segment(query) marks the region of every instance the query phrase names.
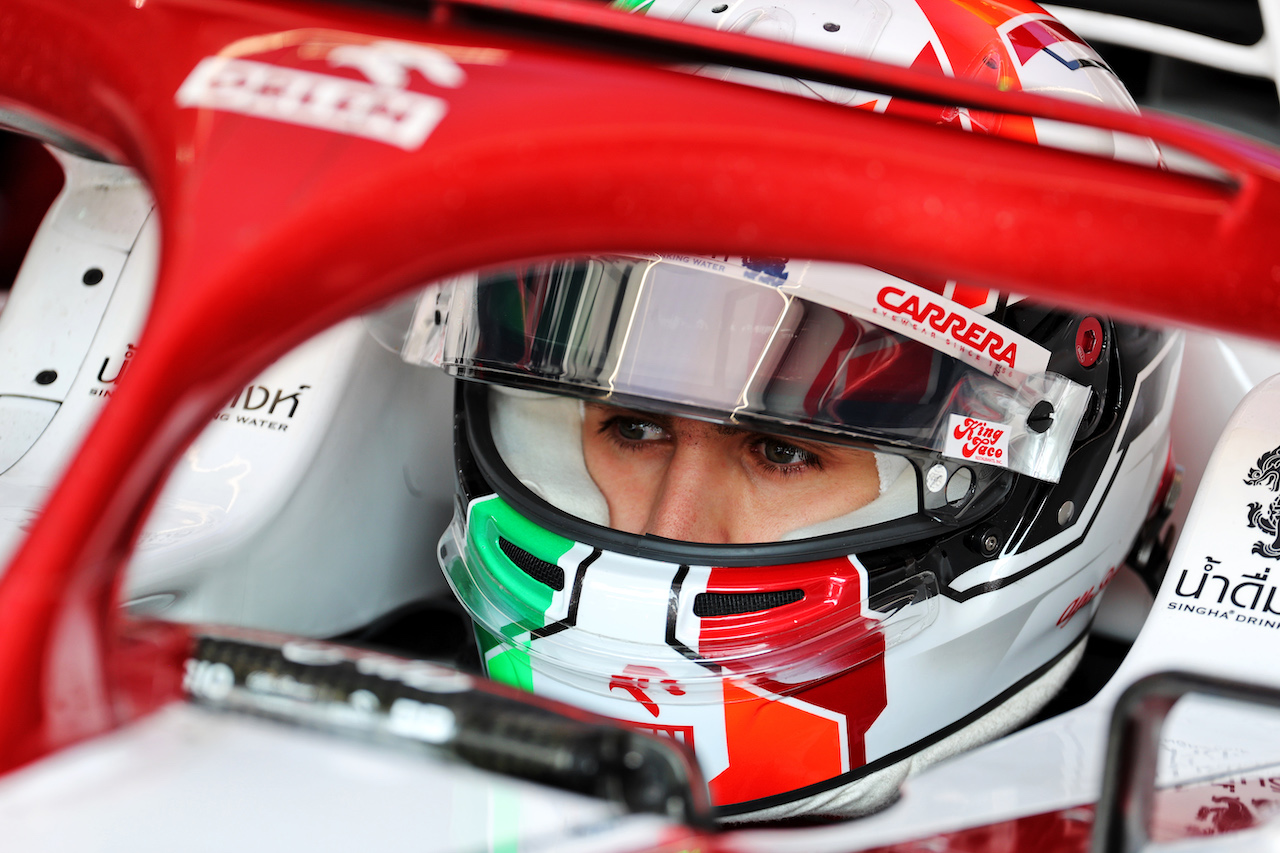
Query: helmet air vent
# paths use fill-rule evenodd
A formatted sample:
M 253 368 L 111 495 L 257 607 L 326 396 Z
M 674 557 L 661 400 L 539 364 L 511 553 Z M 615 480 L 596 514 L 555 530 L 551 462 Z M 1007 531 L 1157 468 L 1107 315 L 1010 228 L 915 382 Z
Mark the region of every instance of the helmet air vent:
M 535 580 L 557 591 L 563 591 L 565 584 L 565 574 L 562 568 L 554 564 L 541 559 L 512 543 L 505 538 L 499 537 L 498 544 L 503 553 L 519 568 Z
M 804 592 L 801 588 L 788 590 L 742 593 L 699 593 L 694 600 L 694 614 L 700 618 L 729 616 L 767 610 L 800 601 L 804 598 Z

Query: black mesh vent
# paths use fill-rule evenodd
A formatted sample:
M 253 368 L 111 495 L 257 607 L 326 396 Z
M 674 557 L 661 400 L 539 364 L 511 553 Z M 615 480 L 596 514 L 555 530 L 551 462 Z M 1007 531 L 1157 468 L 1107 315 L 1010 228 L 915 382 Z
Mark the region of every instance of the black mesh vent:
M 504 538 L 499 537 L 499 546 L 503 553 L 519 568 L 535 580 L 557 591 L 564 590 L 565 578 L 563 569 L 556 565 L 541 559 L 515 545 Z
M 766 610 L 800 601 L 805 597 L 802 589 L 746 593 L 701 593 L 696 596 L 694 602 L 694 614 L 701 618 L 735 615 Z

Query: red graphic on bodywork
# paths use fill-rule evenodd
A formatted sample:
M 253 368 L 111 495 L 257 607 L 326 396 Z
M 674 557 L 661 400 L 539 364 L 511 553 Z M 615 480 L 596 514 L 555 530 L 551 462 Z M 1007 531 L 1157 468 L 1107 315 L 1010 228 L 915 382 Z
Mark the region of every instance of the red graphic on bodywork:
M 1280 776 L 1274 775 L 1277 769 L 1273 766 L 1255 776 L 1240 777 L 1209 783 L 1191 783 L 1158 790 L 1154 801 L 1149 833 L 1153 841 L 1166 842 L 1189 838 L 1219 835 L 1249 829 L 1275 819 L 1280 810 Z

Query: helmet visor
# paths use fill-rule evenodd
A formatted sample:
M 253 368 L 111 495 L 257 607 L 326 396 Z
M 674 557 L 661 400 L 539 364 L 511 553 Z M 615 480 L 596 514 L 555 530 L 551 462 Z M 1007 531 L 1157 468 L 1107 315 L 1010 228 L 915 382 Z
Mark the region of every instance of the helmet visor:
M 980 317 L 985 327 L 959 329 L 966 320 L 958 306 L 940 319 L 953 334 L 937 335 L 931 314 L 907 328 L 878 302 L 901 305 L 913 286 L 903 281 L 891 297 L 867 294 L 865 284 L 854 275 L 835 298 L 819 301 L 831 288 L 821 291 L 730 263 L 698 259 L 677 263 L 657 258 L 609 257 L 552 263 L 456 279 L 430 286 L 421 298 L 401 355 L 412 362 L 435 364 L 456 375 L 783 433 L 800 430 L 828 440 L 922 450 L 1008 469 L 1053 482 L 1058 479 L 1089 395 L 1086 389 L 1056 374 L 1009 369 L 1015 359 L 1001 345 L 1017 336 Z

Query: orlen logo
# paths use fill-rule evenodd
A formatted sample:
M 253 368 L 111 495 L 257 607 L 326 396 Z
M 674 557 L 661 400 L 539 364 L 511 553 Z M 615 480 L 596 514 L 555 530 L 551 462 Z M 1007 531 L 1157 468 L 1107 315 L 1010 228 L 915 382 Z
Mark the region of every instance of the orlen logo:
M 923 324 L 961 344 L 970 347 L 1011 368 L 1016 368 L 1017 350 L 1016 342 L 1005 343 L 1001 335 L 986 328 L 976 321 L 971 322 L 961 315 L 927 299 L 923 301 L 916 295 L 907 295 L 906 291 L 898 287 L 886 286 L 877 293 L 877 304 L 894 314 L 906 315 L 917 323 Z
M 446 114 L 445 100 L 408 89 L 415 73 L 433 87 L 458 88 L 465 80 L 465 73 L 453 59 L 440 49 L 406 42 L 383 40 L 364 44 L 337 44 L 321 41 L 299 45 L 298 57 L 324 58 L 330 68 L 354 68 L 370 82 L 332 74 L 317 73 L 265 62 L 229 56 L 207 57 L 200 62 L 175 94 L 178 106 L 220 110 L 371 139 L 411 151 L 421 146 Z M 283 61 L 296 61 L 296 57 L 280 56 Z
M 952 414 L 949 418 L 949 426 L 944 454 L 953 458 L 961 458 L 1007 468 L 1008 431 L 1006 424 L 994 423 L 975 418 Z

